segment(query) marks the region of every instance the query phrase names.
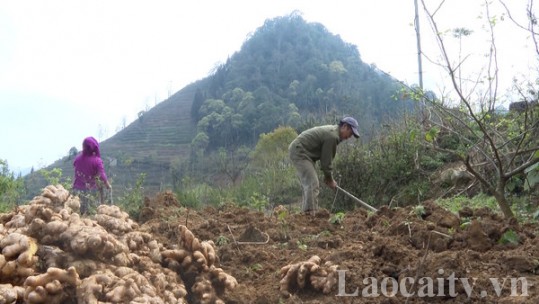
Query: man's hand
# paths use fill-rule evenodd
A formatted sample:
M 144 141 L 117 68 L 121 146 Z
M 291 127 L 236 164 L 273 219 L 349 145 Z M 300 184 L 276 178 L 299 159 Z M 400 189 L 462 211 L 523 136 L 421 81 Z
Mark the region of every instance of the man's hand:
M 337 182 L 333 179 L 326 179 L 325 182 L 327 186 L 334 190 L 336 190 L 337 186 Z

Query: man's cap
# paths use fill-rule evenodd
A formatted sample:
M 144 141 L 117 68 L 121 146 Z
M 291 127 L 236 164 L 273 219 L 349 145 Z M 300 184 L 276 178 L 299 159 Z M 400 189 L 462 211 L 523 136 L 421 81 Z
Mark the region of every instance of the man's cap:
M 357 120 L 352 117 L 344 117 L 341 121 L 341 123 L 345 123 L 349 125 L 351 128 L 353 132 L 353 134 L 355 138 L 359 138 L 358 125 L 358 124 Z

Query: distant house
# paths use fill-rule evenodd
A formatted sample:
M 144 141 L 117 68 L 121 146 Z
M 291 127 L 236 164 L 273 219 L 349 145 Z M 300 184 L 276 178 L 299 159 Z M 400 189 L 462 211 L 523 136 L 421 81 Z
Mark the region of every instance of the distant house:
M 536 101 L 532 101 L 530 102 L 526 100 L 523 101 L 513 102 L 509 105 L 509 111 L 522 112 L 526 111 L 527 110 L 532 107 L 534 107 L 538 105 L 538 102 Z

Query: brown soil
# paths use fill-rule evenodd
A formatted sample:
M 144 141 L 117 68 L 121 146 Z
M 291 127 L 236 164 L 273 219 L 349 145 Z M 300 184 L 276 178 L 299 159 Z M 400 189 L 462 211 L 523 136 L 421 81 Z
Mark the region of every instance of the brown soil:
M 424 211 L 411 207 L 394 209 L 382 208 L 371 216 L 363 209 L 347 212 L 341 223 L 334 223 L 335 215 L 321 209 L 315 216 L 292 213 L 267 214 L 230 205 L 200 210 L 186 209 L 168 192 L 146 201 L 141 217 L 141 229 L 154 234 L 162 244 L 173 244 L 179 240 L 172 227 L 185 224 L 199 240 L 211 240 L 216 243 L 221 266 L 225 272 L 235 277 L 240 285 L 226 295 L 226 303 L 470 303 L 539 303 L 539 252 L 538 225 L 521 225 L 508 221 L 486 209 L 463 210 L 459 216 L 445 210 L 430 201 L 424 202 Z M 308 285 L 301 289 L 292 290 L 291 296 L 284 296 L 280 291 L 280 269 L 287 265 L 307 260 L 314 255 L 320 256 L 322 263 L 330 261 L 345 273 L 341 278 L 341 294 L 351 295 L 358 289 L 358 296 L 337 296 L 339 290 L 336 286 L 330 293 L 324 294 Z M 405 297 L 400 289 L 393 297 L 390 289 L 382 294 L 381 286 L 384 279 L 386 283 L 407 281 L 406 291 L 414 296 Z M 518 236 L 518 243 L 503 244 L 499 242 L 504 233 L 513 230 Z M 527 281 L 527 297 L 519 284 L 511 295 L 511 279 L 516 282 Z M 374 284 L 378 289 L 379 296 L 369 297 L 362 296 L 362 292 L 372 293 Z M 454 290 L 450 290 L 450 278 L 456 278 Z M 427 284 L 429 279 L 433 280 L 430 296 Z M 497 296 L 496 283 L 500 283 L 501 291 Z M 473 288 L 469 297 L 466 288 Z
M 121 255 L 112 255 L 118 264 L 110 264 L 99 249 L 83 251 L 83 259 L 76 260 L 78 253 L 64 243 L 79 239 L 57 240 L 35 228 L 46 220 L 58 218 L 51 228 L 74 215 L 61 204 L 53 212 L 53 200 L 38 199 L 9 213 L 0 215 L 0 303 L 24 303 L 20 300 L 5 301 L 15 287 L 27 298 L 35 278 L 28 280 L 28 273 L 48 273 L 49 267 L 66 267 L 74 263 L 74 268 L 86 282 L 98 272 L 110 269 L 137 272 L 141 275 L 157 278 L 157 274 L 172 273 L 168 280 L 180 277 L 187 294 L 185 301 L 190 304 L 215 303 L 221 297 L 227 304 L 242 303 L 523 303 L 539 303 L 539 251 L 538 224 L 521 224 L 507 220 L 487 209 L 462 209 L 456 215 L 427 200 L 419 206 L 392 209 L 385 207 L 373 214 L 361 208 L 342 214 L 333 214 L 323 208 L 314 214 L 300 214 L 282 206 L 265 213 L 229 205 L 194 210 L 183 206 L 170 191 L 145 200 L 137 224 L 121 217 L 111 217 L 112 225 L 105 225 L 108 221 L 97 222 L 104 214 L 82 219 L 78 227 L 100 227 L 114 231 L 91 230 L 106 236 L 112 249 L 115 243 L 121 249 L 119 238 L 132 234 L 129 245 L 133 259 L 122 264 Z M 158 300 L 150 303 L 164 303 L 165 291 L 178 291 L 182 284 L 154 284 Z M 55 302 L 39 301 L 34 303 L 76 303 L 75 295 L 83 287 L 67 282 L 67 297 Z M 99 283 L 97 291 L 112 290 L 111 284 Z M 61 235 L 73 237 L 78 231 L 66 229 Z M 39 291 L 58 290 L 44 283 Z M 36 239 L 23 238 L 14 231 L 23 232 Z M 27 241 L 9 242 L 11 235 Z M 215 294 L 206 292 L 203 285 L 215 289 Z M 210 298 L 197 297 L 200 290 Z M 14 251 L 15 247 L 26 248 L 24 252 Z M 140 245 L 151 241 L 154 247 Z M 80 236 L 83 243 L 91 239 Z M 100 301 L 109 300 L 106 293 Z M 118 275 L 119 282 L 125 277 Z

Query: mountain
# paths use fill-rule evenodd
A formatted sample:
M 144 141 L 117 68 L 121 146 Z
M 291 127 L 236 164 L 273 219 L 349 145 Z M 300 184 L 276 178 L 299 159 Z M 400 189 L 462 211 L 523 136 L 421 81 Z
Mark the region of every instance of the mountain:
M 224 147 L 228 149 L 239 144 L 251 146 L 256 143 L 259 134 L 269 132 L 281 125 L 293 126 L 299 130 L 322 122 L 333 123 L 344 115 L 353 115 L 359 121 L 361 130 L 371 130 L 384 120 L 396 117 L 409 105 L 398 97 L 397 91 L 400 87 L 398 82 L 375 67 L 362 62 L 357 46 L 345 42 L 337 35 L 330 33 L 322 24 L 305 22 L 299 15 L 292 14 L 266 21 L 225 64 L 219 67 L 209 79 L 209 86 L 193 104 L 193 116 L 197 121 L 197 135 L 193 143 L 195 149 L 205 152 Z
M 118 190 L 128 190 L 145 173 L 144 187 L 147 192 L 153 192 L 176 186 L 183 177 L 210 173 L 213 169 L 209 156 L 220 149 L 233 153 L 239 146 L 254 147 L 260 134 L 270 132 L 280 125 L 294 126 L 298 131 L 314 125 L 324 123 L 334 123 L 344 115 L 352 115 L 357 118 L 366 137 L 377 129 L 384 120 L 397 117 L 410 106 L 407 101 L 395 98 L 399 84 L 376 67 L 362 63 L 357 47 L 343 41 L 340 37 L 329 32 L 320 23 L 307 23 L 300 15 L 293 14 L 268 20 L 244 43 L 240 50 L 234 54 L 210 76 L 189 85 L 147 111 L 139 113 L 139 118 L 110 138 L 101 143 L 107 173 Z M 57 161 L 46 169 L 61 168 L 65 179 L 73 175 L 73 154 Z M 39 175 L 31 174 L 27 179 L 28 188 L 37 192 L 45 183 Z
M 190 114 L 190 110 L 197 86 L 203 86 L 206 81 L 202 80 L 187 86 L 160 103 L 148 111 L 139 113 L 139 118 L 128 126 L 100 144 L 107 174 L 112 181 L 115 188 L 130 187 L 141 173 L 146 174 L 144 186 L 151 191 L 156 191 L 170 181 L 170 164 L 174 162 L 181 162 L 189 157 L 190 144 L 194 133 L 194 127 Z M 46 168 L 46 170 L 61 169 L 64 178 L 70 178 L 74 175 L 73 166 L 74 154 L 58 160 Z M 37 172 L 26 176 L 26 182 L 29 192 L 39 191 L 45 184 L 44 179 Z

